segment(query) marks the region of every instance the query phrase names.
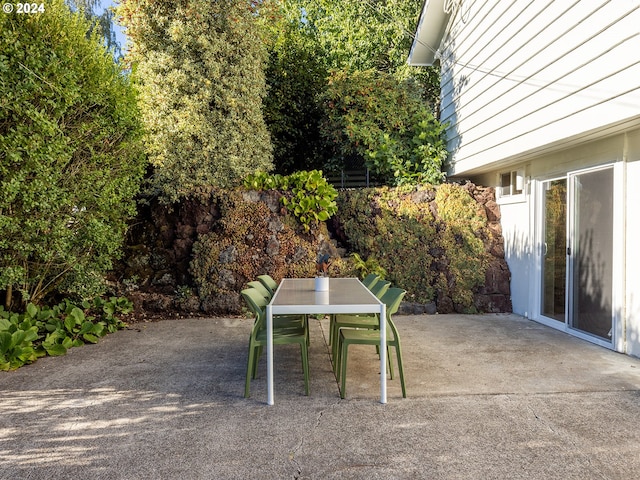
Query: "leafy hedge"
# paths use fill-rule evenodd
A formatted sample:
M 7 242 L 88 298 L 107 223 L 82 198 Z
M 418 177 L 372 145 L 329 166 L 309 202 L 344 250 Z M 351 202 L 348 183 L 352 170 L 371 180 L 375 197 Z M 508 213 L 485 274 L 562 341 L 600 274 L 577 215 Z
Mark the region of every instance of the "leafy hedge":
M 123 75 L 97 33 L 87 34 L 92 25 L 82 14 L 73 14 L 63 0 L 50 0 L 44 13 L 30 15 L 0 14 L 0 193 L 0 296 L 4 295 L 7 308 L 41 303 L 50 295 L 90 298 L 104 291 L 103 274 L 111 269 L 113 260 L 119 256 L 129 217 L 136 213 L 134 198 L 139 189 L 145 167 L 140 140 L 141 131 L 135 91 L 127 76 Z
M 338 209 L 336 220 L 338 230 L 353 250 L 366 257 L 373 256 L 387 272 L 387 278 L 394 283 L 400 285 L 408 291 L 407 300 L 422 303 L 434 302 L 439 306 L 449 299 L 457 312 L 474 312 L 473 295 L 484 283 L 490 255 L 486 250 L 483 239 L 491 235 L 484 210 L 463 187 L 453 184 L 444 184 L 437 187 L 429 186 L 349 190 L 341 191 L 337 199 Z

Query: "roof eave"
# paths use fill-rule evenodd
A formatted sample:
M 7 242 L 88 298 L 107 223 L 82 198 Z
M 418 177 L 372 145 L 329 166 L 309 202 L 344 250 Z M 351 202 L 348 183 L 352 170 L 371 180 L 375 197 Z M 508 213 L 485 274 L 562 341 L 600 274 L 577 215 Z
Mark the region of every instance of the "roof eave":
M 423 6 L 416 32 L 408 59 L 408 64 L 414 66 L 432 66 L 438 58 L 436 54 L 446 30 L 449 15 L 445 11 L 445 0 L 426 0 Z

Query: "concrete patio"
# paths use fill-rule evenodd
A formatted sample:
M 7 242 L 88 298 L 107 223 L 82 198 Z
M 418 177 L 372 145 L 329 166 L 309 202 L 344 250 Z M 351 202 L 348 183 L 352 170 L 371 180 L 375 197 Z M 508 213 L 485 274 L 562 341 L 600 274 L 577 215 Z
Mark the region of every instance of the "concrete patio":
M 513 479 L 634 479 L 640 471 L 640 360 L 609 351 L 514 315 L 467 315 L 399 316 L 395 319 L 402 337 L 408 398 L 402 399 L 398 378 L 388 381 L 388 404 L 379 404 L 378 360 L 373 347 L 351 347 L 346 399 L 341 400 L 327 351 L 327 320 L 311 321 L 311 396 L 305 397 L 298 350 L 292 346 L 275 347 L 275 406 L 266 406 L 266 371 L 264 354 L 249 399 L 242 398 L 250 320 L 234 318 L 174 320 L 137 324 L 102 339 L 99 344 L 72 349 L 65 357 L 43 359 L 13 372 L 0 372 L 0 479 L 241 479 L 252 478 L 295 479 Z

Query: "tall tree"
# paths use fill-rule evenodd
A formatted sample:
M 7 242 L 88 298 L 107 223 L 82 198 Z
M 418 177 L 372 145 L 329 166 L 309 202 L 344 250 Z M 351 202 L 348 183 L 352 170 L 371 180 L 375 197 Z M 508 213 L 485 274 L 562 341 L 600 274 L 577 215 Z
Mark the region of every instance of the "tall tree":
M 274 143 L 274 162 L 279 172 L 288 173 L 294 169 L 321 168 L 327 173 L 343 170 L 346 162 L 355 165 L 373 162 L 371 158 L 366 158 L 362 139 L 356 144 L 349 146 L 346 131 L 328 132 L 329 127 L 343 128 L 345 123 L 367 120 L 354 110 L 351 120 L 337 118 L 347 112 L 332 111 L 323 100 L 337 94 L 342 102 L 342 93 L 346 93 L 346 86 L 328 95 L 330 70 L 348 76 L 365 71 L 369 73 L 356 78 L 386 84 L 385 89 L 376 89 L 367 95 L 366 101 L 384 105 L 388 98 L 375 99 L 375 95 L 389 95 L 389 88 L 397 88 L 394 94 L 398 99 L 406 95 L 406 90 L 418 91 L 428 108 L 435 109 L 439 89 L 438 72 L 434 69 L 409 67 L 406 62 L 421 6 L 421 0 L 271 0 L 262 4 L 270 6 L 268 45 L 270 56 L 267 78 L 269 92 L 265 104 L 265 115 Z M 402 119 L 403 127 L 415 133 L 420 131 L 419 123 L 437 130 L 424 132 L 424 136 L 432 139 L 438 136 L 437 122 L 423 121 L 427 111 L 422 117 L 413 115 Z M 355 109 L 356 102 L 346 101 L 343 106 Z M 386 105 L 387 110 L 402 109 L 402 105 Z M 413 154 L 412 168 L 417 167 L 417 157 Z M 391 125 L 390 120 L 382 119 L 382 125 Z M 398 115 L 406 117 L 408 112 L 397 111 Z M 412 149 L 402 147 L 401 152 L 406 153 Z M 383 162 L 379 152 L 376 163 Z M 358 94 L 359 84 L 351 93 Z M 398 132 L 387 132 L 394 138 Z M 414 138 L 404 133 L 404 139 Z M 397 165 L 400 160 L 396 158 L 393 162 Z M 379 168 L 387 171 L 389 166 Z
M 322 52 L 327 55 L 327 64 L 330 69 L 349 71 L 373 70 L 393 75 L 400 80 L 414 79 L 422 88 L 423 97 L 434 107 L 437 102 L 439 91 L 439 77 L 437 69 L 429 67 L 409 67 L 407 60 L 423 1 L 419 0 L 296 0 L 304 18 L 303 26 L 314 31 Z
M 392 75 L 372 70 L 350 72 L 344 71 L 334 71 L 329 80 L 329 86 L 325 94 L 326 121 L 323 126 L 323 134 L 333 148 L 334 158 L 338 160 L 354 155 L 361 157 L 369 169 L 380 176 L 389 184 L 440 183 L 444 178 L 441 168 L 447 153 L 443 137 L 444 129 L 421 98 L 414 85 L 409 82 L 399 80 Z
M 141 133 L 135 92 L 127 77 L 123 76 L 96 32 L 86 35 L 92 24 L 81 15 L 72 13 L 62 0 L 49 0 L 45 12 L 29 15 L 0 15 L 0 292 L 4 293 L 6 305 L 29 301 L 37 303 L 52 293 L 85 297 L 98 293 L 104 288 L 103 274 L 111 268 L 113 259 L 119 255 L 129 217 L 135 213 L 134 197 L 139 189 L 145 165 L 140 137 Z
M 133 67 L 133 74 L 140 86 L 142 115 L 146 130 L 146 149 L 153 168 L 150 191 L 164 202 L 172 202 L 212 186 L 229 186 L 240 182 L 248 173 L 272 168 L 272 147 L 262 114 L 262 101 L 266 93 L 264 70 L 266 49 L 256 18 L 259 3 L 243 0 L 123 0 L 118 10 L 131 43 L 130 57 Z

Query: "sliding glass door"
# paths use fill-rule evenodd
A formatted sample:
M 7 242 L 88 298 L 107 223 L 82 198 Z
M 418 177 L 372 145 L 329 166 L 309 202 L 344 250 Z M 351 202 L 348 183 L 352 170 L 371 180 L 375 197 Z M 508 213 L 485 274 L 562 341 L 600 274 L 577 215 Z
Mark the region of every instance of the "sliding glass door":
M 567 179 L 561 179 L 545 182 L 543 186 L 543 229 L 543 253 L 542 278 L 543 282 L 542 291 L 542 314 L 551 319 L 565 323 L 566 295 L 566 278 L 567 264 L 566 249 L 567 237 L 566 233 L 567 219 Z
M 542 182 L 542 251 L 540 312 L 542 316 L 572 329 L 611 342 L 613 319 L 613 207 L 613 168 L 605 168 L 583 172 L 572 173 L 563 178 Z
M 571 310 L 570 327 L 606 339 L 611 339 L 613 312 L 613 304 L 612 300 L 613 284 L 612 268 L 613 264 L 613 168 L 572 175 L 573 199 L 571 260 Z

